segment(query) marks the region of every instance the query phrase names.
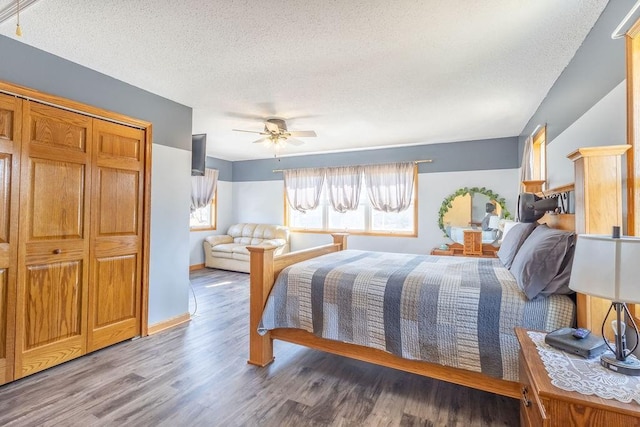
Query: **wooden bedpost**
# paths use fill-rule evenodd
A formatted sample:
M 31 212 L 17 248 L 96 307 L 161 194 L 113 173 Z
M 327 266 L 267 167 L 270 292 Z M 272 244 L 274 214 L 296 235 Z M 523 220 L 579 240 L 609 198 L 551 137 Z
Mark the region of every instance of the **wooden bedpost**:
M 275 247 L 246 247 L 250 253 L 250 294 L 249 355 L 248 363 L 259 366 L 266 366 L 274 360 L 273 353 L 273 341 L 269 332 L 262 337 L 257 331 L 265 304 L 274 281 L 274 266 L 273 262 Z
M 341 246 L 341 250 L 346 250 L 347 248 L 347 238 L 349 234 L 347 233 L 332 233 L 333 240 L 334 244 L 340 244 Z

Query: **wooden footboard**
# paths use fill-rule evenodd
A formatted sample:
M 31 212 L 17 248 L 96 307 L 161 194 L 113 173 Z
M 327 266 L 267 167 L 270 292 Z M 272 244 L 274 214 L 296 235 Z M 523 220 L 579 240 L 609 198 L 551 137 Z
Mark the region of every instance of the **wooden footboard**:
M 335 243 L 274 257 L 272 248 L 256 247 L 247 247 L 251 254 L 250 275 L 250 329 L 249 333 L 250 347 L 248 363 L 259 366 L 266 366 L 274 360 L 273 351 L 273 338 L 339 355 L 405 371 L 510 397 L 519 398 L 519 383 L 494 378 L 478 373 L 415 360 L 408 360 L 380 350 L 321 338 L 303 330 L 291 329 L 275 329 L 262 336 L 257 331 L 267 299 L 279 272 L 289 265 L 329 253 L 346 249 L 347 234 L 332 234 Z
M 275 257 L 274 253 L 275 247 L 246 247 L 250 253 L 250 314 L 249 335 L 250 347 L 248 363 L 260 366 L 265 366 L 273 361 L 273 339 L 269 332 L 263 336 L 259 335 L 257 331 L 268 296 L 280 271 L 290 265 L 329 253 L 345 250 L 347 246 L 347 233 L 333 233 L 333 243 L 326 245 L 305 250 L 293 252 Z

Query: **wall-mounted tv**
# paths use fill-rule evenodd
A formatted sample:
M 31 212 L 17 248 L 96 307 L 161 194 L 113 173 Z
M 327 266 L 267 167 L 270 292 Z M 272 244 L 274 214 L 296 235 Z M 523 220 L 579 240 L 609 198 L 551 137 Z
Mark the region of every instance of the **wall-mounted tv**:
M 192 136 L 192 165 L 191 176 L 202 176 L 205 174 L 206 160 L 206 134 L 196 134 Z

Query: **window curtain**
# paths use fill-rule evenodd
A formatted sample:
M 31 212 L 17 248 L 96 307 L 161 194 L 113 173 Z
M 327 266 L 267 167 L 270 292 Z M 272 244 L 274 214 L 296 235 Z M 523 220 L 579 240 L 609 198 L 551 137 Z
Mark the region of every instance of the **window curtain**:
M 401 212 L 409 208 L 412 200 L 414 183 L 414 171 L 415 165 L 412 161 L 408 163 L 401 163 L 364 166 L 364 175 L 370 201 L 374 209 L 388 213 L 393 212 Z
M 361 191 L 363 168 L 360 166 L 349 166 L 345 167 L 328 168 L 326 176 L 327 182 L 327 190 L 329 194 L 329 198 L 331 205 L 336 212 L 343 213 L 350 211 L 357 210 L 358 208 Z
M 304 213 L 317 208 L 320 200 L 320 196 L 326 173 L 325 168 L 310 168 L 306 169 L 291 169 L 283 171 L 286 197 L 289 204 L 294 210 Z
M 532 156 L 533 144 L 533 137 L 529 136 L 525 141 L 523 155 L 521 163 L 520 174 L 520 180 L 518 184 L 518 193 L 522 192 L 523 188 L 523 181 L 527 181 L 532 179 L 533 167 L 533 160 Z
M 210 169 L 206 168 L 204 176 L 191 176 L 191 202 L 190 209 L 192 213 L 201 208 L 205 207 L 212 202 L 216 190 L 219 171 L 215 169 Z

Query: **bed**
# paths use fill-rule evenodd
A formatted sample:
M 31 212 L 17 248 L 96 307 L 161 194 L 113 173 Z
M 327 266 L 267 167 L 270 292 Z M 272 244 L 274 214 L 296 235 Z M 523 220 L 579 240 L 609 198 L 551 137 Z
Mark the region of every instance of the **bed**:
M 518 345 L 514 332 L 515 326 L 548 331 L 573 324 L 575 317 L 573 301 L 565 295 L 554 295 L 529 300 L 519 288 L 514 277 L 498 258 L 457 257 L 345 250 L 324 255 L 289 266 L 279 274 L 265 306 L 258 332 L 264 334 L 279 328 L 303 329 L 321 338 L 354 344 L 385 351 L 405 359 L 425 361 L 481 373 L 495 378 L 518 381 Z
M 346 234 L 336 233 L 332 244 L 275 257 L 269 248 L 251 248 L 251 285 L 250 354 L 249 363 L 263 367 L 273 361 L 273 340 L 278 339 L 341 355 L 512 397 L 519 397 L 517 354 L 518 347 L 514 331 L 515 325 L 533 329 L 550 330 L 573 324 L 575 312 L 573 301 L 565 295 L 549 295 L 528 300 L 500 259 L 395 254 L 347 250 Z M 385 306 L 390 300 L 399 306 L 395 314 Z M 364 322 L 350 325 L 345 318 L 365 318 Z M 350 307 L 342 303 L 349 299 L 357 302 Z M 420 290 L 423 281 L 431 291 Z M 311 317 L 309 312 L 314 312 L 322 317 Z M 435 291 L 438 298 L 428 296 Z M 436 328 L 428 328 L 427 324 L 435 324 Z

